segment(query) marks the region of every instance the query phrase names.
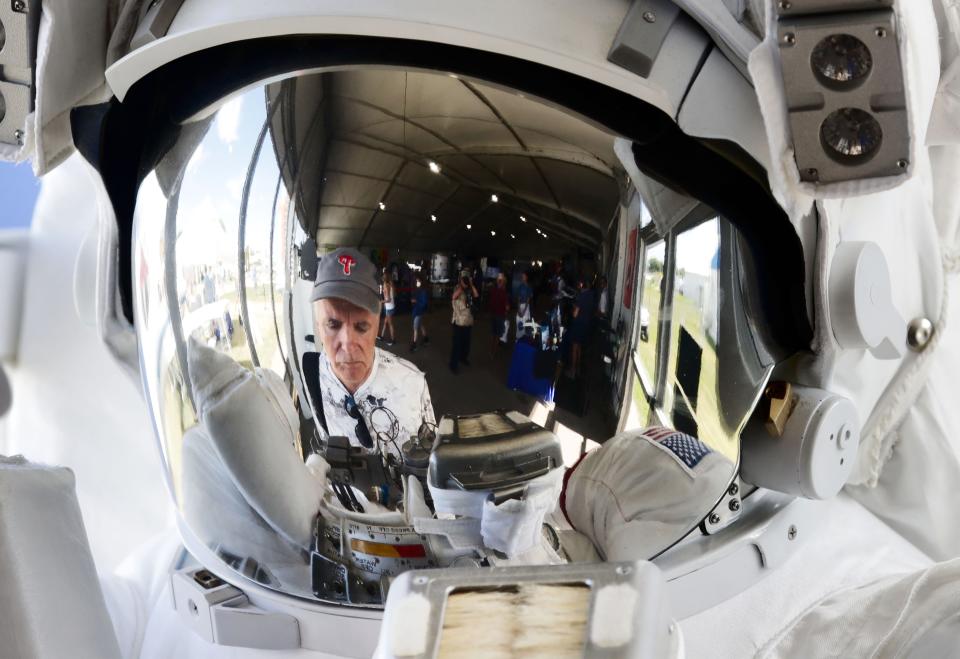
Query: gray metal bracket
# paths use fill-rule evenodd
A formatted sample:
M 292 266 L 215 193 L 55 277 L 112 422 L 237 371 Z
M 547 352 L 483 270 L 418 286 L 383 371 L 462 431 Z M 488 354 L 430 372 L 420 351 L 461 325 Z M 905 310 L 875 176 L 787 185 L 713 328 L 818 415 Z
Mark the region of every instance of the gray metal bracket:
M 671 0 L 636 0 L 627 13 L 609 50 L 607 60 L 644 78 L 648 77 L 665 39 L 678 15 L 680 10 Z
M 783 16 L 793 16 L 809 14 L 832 12 L 843 12 L 863 10 L 874 10 L 892 7 L 894 0 L 779 0 L 776 4 L 778 15 Z
M 133 51 L 166 35 L 172 23 L 183 4 L 184 0 L 153 0 L 147 7 L 138 27 L 129 44 L 129 50 Z
M 297 619 L 285 614 L 265 611 L 250 604 L 246 595 L 240 590 L 203 568 L 188 567 L 174 570 L 171 575 L 174 605 L 184 624 L 208 642 L 220 645 L 272 650 L 287 649 L 297 649 L 301 648 L 299 623 Z
M 777 4 L 779 12 L 777 32 L 786 103 L 796 161 L 801 180 L 812 183 L 825 183 L 903 175 L 910 166 L 911 141 L 908 128 L 905 90 L 898 43 L 897 24 L 891 0 L 858 1 L 810 0 L 780 0 Z M 835 35 L 847 35 L 860 41 L 869 51 L 873 66 L 861 81 L 833 88 L 818 78 L 811 64 L 811 53 L 818 44 Z M 877 150 L 865 157 L 837 157 L 822 143 L 821 128 L 830 113 L 851 112 L 866 113 L 880 129 Z
M 37 31 L 39 23 L 40 0 L 1 0 L 0 5 L 0 143 L 22 147 L 26 117 L 33 110 L 33 86 Z

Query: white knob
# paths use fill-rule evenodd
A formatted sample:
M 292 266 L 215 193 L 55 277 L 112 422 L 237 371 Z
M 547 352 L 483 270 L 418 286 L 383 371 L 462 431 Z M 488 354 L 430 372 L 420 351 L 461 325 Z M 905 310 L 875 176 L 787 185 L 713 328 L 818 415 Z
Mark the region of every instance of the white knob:
M 829 280 L 830 317 L 835 338 L 842 347 L 851 349 L 866 348 L 878 359 L 899 359 L 903 353 L 903 343 L 906 331 L 906 323 L 893 305 L 889 270 L 883 253 L 874 242 L 847 242 L 839 245 L 833 258 Z

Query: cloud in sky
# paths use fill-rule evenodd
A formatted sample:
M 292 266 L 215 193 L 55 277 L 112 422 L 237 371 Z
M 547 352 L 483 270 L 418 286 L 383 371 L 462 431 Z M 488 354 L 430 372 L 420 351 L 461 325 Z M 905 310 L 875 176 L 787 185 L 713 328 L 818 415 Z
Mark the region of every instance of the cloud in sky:
M 223 143 L 230 147 L 239 138 L 239 129 L 243 100 L 243 96 L 237 96 L 229 101 L 221 107 L 217 114 L 216 124 L 216 128 L 218 136 Z

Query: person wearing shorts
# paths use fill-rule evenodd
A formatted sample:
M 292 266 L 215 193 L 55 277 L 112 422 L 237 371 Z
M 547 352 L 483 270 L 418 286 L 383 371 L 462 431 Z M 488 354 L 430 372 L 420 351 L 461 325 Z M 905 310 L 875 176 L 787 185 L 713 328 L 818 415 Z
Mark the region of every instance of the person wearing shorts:
M 382 270 L 382 280 L 383 302 L 384 312 L 383 325 L 377 339 L 386 340 L 386 345 L 391 346 L 395 345 L 395 333 L 392 319 L 395 312 L 395 287 L 390 272 L 385 266 Z M 386 339 L 386 333 L 389 328 L 389 339 Z
M 429 296 L 423 281 L 423 277 L 419 274 L 415 279 L 415 288 L 412 297 L 411 295 L 413 323 L 413 338 L 411 346 L 411 352 L 416 352 L 418 338 L 422 336 L 422 344 L 425 345 L 429 343 L 429 338 L 425 327 L 423 323 L 423 319 L 426 312 L 429 300 Z

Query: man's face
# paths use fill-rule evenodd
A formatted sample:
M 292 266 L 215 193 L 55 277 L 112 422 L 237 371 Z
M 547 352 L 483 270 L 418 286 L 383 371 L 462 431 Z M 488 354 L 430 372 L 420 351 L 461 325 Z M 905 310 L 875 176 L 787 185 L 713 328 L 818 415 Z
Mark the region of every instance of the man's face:
M 314 306 L 315 330 L 317 339 L 322 343 L 324 352 L 338 378 L 352 395 L 371 372 L 375 353 L 375 344 L 378 322 L 377 316 L 369 311 L 341 299 L 330 298 L 315 301 Z
M 497 285 L 500 289 L 504 287 L 506 282 L 505 278 L 502 274 L 497 276 Z

